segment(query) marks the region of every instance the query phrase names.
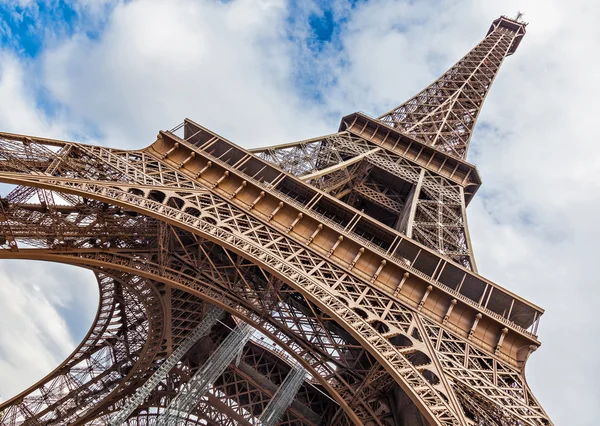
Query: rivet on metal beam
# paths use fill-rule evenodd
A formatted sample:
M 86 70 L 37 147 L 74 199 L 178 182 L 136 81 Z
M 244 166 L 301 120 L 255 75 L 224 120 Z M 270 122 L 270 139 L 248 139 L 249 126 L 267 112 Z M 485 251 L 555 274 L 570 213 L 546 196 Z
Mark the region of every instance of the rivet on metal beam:
M 504 327 L 500 336 L 496 347 L 494 353 L 496 355 L 498 355 L 499 351 L 500 351 L 505 337 L 508 332 L 508 328 Z
M 401 281 L 394 292 L 394 296 L 396 296 L 398 295 L 406 280 L 409 278 L 410 274 L 407 272 L 405 272 Z
M 446 323 L 448 320 L 452 311 L 453 311 L 454 307 L 457 303 L 457 301 L 456 299 L 452 299 L 452 301 L 451 301 L 447 311 L 442 321 L 442 324 L 446 324 Z
M 370 280 L 370 283 L 372 283 L 377 279 L 383 268 L 387 263 L 387 262 L 384 258 L 380 263 L 379 267 L 378 268 Z
M 429 295 L 433 289 L 433 288 L 430 284 L 426 289 L 426 291 L 423 296 L 417 308 L 420 311 L 424 305 Z
M 475 319 L 468 336 L 468 339 L 471 340 L 479 322 L 482 317 L 482 315 L 483 314 L 479 313 L 475 316 Z
M 244 180 L 236 190 L 231 194 L 230 198 L 233 198 L 237 196 L 239 192 L 243 190 L 247 185 L 247 181 Z
M 268 221 L 270 221 L 281 208 L 282 208 L 284 204 L 283 202 L 279 202 L 277 206 L 268 217 Z
M 229 175 L 229 171 L 225 171 L 221 177 L 217 180 L 213 186 L 213 188 L 217 187 L 225 180 L 226 180 Z
M 166 158 L 167 157 L 173 152 L 177 149 L 179 148 L 179 143 L 176 142 L 166 153 L 162 155 L 162 159 Z
M 258 202 L 265 196 L 265 192 L 263 191 L 260 192 L 260 193 L 252 203 L 251 202 L 250 209 L 253 209 Z
M 212 162 L 210 161 L 208 161 L 206 165 L 197 173 L 196 178 L 202 177 L 200 176 L 207 170 L 212 167 Z
M 344 237 L 341 235 L 340 235 L 332 247 L 329 251 L 327 257 L 330 257 L 334 252 L 341 242 L 343 241 Z
M 315 230 L 312 234 L 308 239 L 306 243 L 309 244 L 311 243 L 318 234 L 323 228 L 323 224 L 319 224 Z
M 364 247 L 361 247 L 355 257 L 352 261 L 350 265 L 350 269 L 352 269 L 355 265 L 362 255 L 364 253 L 365 249 Z
M 298 213 L 297 217 L 294 220 L 287 228 L 286 231 L 288 234 L 294 227 L 303 217 L 303 213 Z

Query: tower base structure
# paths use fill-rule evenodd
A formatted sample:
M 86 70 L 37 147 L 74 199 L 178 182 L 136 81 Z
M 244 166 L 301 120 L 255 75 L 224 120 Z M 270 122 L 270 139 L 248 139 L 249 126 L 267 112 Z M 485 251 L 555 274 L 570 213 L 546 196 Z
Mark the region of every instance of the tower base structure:
M 466 218 L 466 208 L 481 183 L 475 166 L 464 161 L 472 131 L 484 98 L 504 58 L 514 53 L 525 32 L 525 23 L 503 17 L 495 21 L 485 39 L 426 90 L 378 119 L 358 113 L 344 117 L 338 133 L 301 142 L 249 151 L 188 119 L 171 131 L 161 131 L 150 147 L 130 151 L 0 132 L 0 182 L 17 185 L 0 203 L 0 258 L 53 261 L 87 268 L 97 276 L 101 302 L 91 331 L 68 359 L 41 381 L 0 406 L 0 424 L 108 424 L 118 418 L 130 425 L 161 423 L 161 415 L 188 390 L 210 362 L 223 361 L 202 387 L 203 396 L 177 412 L 184 424 L 259 424 L 277 410 L 278 425 L 552 425 L 526 383 L 523 367 L 538 345 L 537 327 L 544 310 L 477 274 Z M 249 340 L 240 341 L 235 352 L 221 358 L 217 349 L 241 320 L 254 330 Z M 215 308 L 225 312 L 222 320 L 190 344 L 190 336 L 215 313 Z M 131 411 L 131 402 L 144 386 L 149 389 Z

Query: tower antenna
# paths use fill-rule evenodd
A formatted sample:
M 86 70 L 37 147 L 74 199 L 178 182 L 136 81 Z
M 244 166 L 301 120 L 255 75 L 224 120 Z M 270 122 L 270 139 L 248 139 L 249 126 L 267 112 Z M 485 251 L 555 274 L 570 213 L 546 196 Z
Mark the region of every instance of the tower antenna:
M 522 22 L 522 18 L 524 14 L 521 11 L 517 11 L 516 17 L 513 19 L 518 22 Z

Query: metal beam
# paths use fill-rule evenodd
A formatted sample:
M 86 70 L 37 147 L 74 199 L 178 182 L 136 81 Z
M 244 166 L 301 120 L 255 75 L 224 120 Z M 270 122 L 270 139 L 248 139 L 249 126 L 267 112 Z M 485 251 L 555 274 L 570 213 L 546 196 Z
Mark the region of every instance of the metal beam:
M 223 313 L 221 309 L 213 307 L 200 324 L 196 328 L 172 354 L 167 359 L 143 385 L 128 399 L 123 407 L 114 417 L 110 422 L 110 426 L 117 426 L 123 424 L 127 419 L 151 393 L 158 383 L 165 379 L 168 373 L 195 344 L 203 337 L 209 333 L 212 327 Z
M 261 415 L 260 420 L 263 426 L 274 426 L 279 420 L 294 399 L 297 392 L 304 381 L 306 370 L 301 366 L 298 363 L 289 373 L 281 385 L 273 396 L 271 400 Z
M 378 147 L 371 150 L 351 158 L 349 160 L 343 161 L 335 165 L 299 177 L 299 179 L 305 181 L 323 176 L 330 173 L 347 167 L 360 161 L 369 155 L 382 150 Z
M 185 419 L 190 415 L 210 386 L 223 372 L 232 361 L 251 336 L 253 329 L 249 324 L 244 323 L 232 331 L 202 367 L 182 388 L 165 410 L 157 419 L 156 426 L 175 426 L 181 418 Z

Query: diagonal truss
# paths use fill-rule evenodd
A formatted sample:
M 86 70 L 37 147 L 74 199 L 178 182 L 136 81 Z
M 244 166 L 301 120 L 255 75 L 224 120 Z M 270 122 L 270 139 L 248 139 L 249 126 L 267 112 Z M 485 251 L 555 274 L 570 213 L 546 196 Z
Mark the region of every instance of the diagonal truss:
M 452 156 L 466 158 L 467 150 L 477 118 L 484 100 L 503 62 L 504 58 L 514 52 L 525 32 L 525 24 L 503 17 L 495 21 L 487 35 L 479 44 L 433 83 L 409 100 L 378 118 L 382 122 L 410 136 Z
M 358 113 L 344 117 L 338 133 L 306 141 L 247 151 L 189 120 L 170 131 L 159 133 L 155 142 L 145 149 L 130 151 L 4 133 L 0 135 L 0 182 L 18 185 L 0 203 L 0 258 L 54 261 L 89 268 L 97 275 L 101 298 L 97 317 L 86 339 L 56 371 L 0 407 L 0 424 L 107 424 L 120 410 L 128 425 L 158 424 L 185 395 L 181 389 L 203 389 L 203 394 L 186 400 L 181 424 L 258 425 L 281 402 L 281 425 L 352 424 L 380 425 L 416 423 L 435 425 L 551 425 L 550 420 L 530 391 L 524 377 L 524 363 L 539 344 L 535 333 L 543 310 L 477 274 L 464 209 L 481 183 L 475 167 L 464 161 L 477 116 L 504 57 L 514 53 L 525 31 L 525 24 L 502 16 L 494 22 L 486 38 L 431 86 L 377 120 Z M 200 388 L 194 387 L 211 352 L 240 321 L 258 330 L 233 364 L 228 357 Z M 212 305 L 227 312 L 225 322 L 195 344 L 187 344 Z M 147 392 L 128 408 L 129 397 L 140 387 Z M 298 362 L 308 374 L 290 373 Z M 284 400 L 277 397 L 279 388 L 287 389 Z
M 208 391 L 213 382 L 219 377 L 249 339 L 252 329 L 246 322 L 230 333 L 196 373 L 184 384 L 166 408 L 157 419 L 157 425 L 177 425 L 180 418 L 187 418 L 192 414 L 195 407 Z
M 452 416 L 461 414 L 457 409 L 459 402 L 452 389 L 439 380 L 442 373 L 431 360 L 433 355 L 427 352 L 427 347 L 412 336 L 414 313 L 400 302 L 395 302 L 380 291 L 362 284 L 360 280 L 331 263 L 326 262 L 277 230 L 258 222 L 234 204 L 206 189 L 209 185 L 190 182 L 186 175 L 165 167 L 166 173 L 162 180 L 169 178 L 175 190 L 165 190 L 165 186 L 132 186 L 124 182 L 77 179 L 2 172 L 2 178 L 10 181 L 51 188 L 118 206 L 126 211 L 140 211 L 146 216 L 211 240 L 217 239 L 250 261 L 248 265 L 260 265 L 268 275 L 274 274 L 296 290 L 303 289 L 303 295 L 334 321 L 343 327 L 385 367 L 387 372 L 409 392 L 426 402 L 429 416 L 444 424 L 453 424 Z M 132 257 L 114 252 L 97 251 L 92 257 L 105 263 L 141 273 L 142 266 L 135 266 L 142 258 L 139 254 Z M 143 262 L 144 268 L 150 268 L 153 278 L 179 288 L 186 282 L 187 274 L 174 271 L 159 263 L 154 267 L 147 257 Z M 397 347 L 391 339 L 401 335 L 410 341 L 409 347 Z M 91 264 L 92 252 L 77 252 L 77 261 Z M 218 256 L 207 252 L 206 260 L 214 263 Z M 212 278 L 224 274 L 217 267 Z M 192 280 L 185 286 L 190 289 L 197 287 Z M 254 296 L 254 292 L 248 293 L 243 286 L 240 292 Z M 239 269 L 244 267 L 238 262 L 232 262 Z M 155 260 L 166 260 L 158 253 Z M 372 408 L 365 407 L 373 418 Z M 178 262 L 185 269 L 186 262 Z M 159 196 L 158 187 L 162 192 L 163 196 Z
M 273 426 L 277 424 L 283 414 L 294 398 L 298 390 L 302 384 L 306 373 L 305 369 L 299 366 L 295 366 L 293 370 L 288 374 L 261 415 L 260 420 L 264 426 Z

